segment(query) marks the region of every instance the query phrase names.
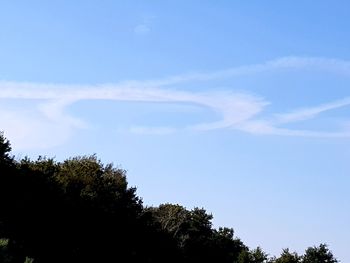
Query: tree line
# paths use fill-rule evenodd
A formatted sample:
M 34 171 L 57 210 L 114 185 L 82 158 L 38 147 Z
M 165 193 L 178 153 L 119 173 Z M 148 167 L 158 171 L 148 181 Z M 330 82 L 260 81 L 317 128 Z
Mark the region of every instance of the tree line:
M 156 207 L 144 206 L 141 198 L 137 196 L 135 188 L 128 186 L 126 172 L 109 164 L 105 165 L 94 155 L 70 158 L 62 162 L 58 162 L 51 158 L 41 157 L 33 161 L 27 157 L 17 160 L 11 154 L 10 142 L 0 132 L 0 263 L 18 263 L 109 262 L 144 262 L 155 263 L 166 262 L 189 263 L 206 262 L 229 263 L 334 263 L 338 262 L 325 243 L 307 248 L 302 256 L 285 248 L 279 257 L 271 257 L 259 247 L 250 250 L 235 234 L 232 228 L 222 227 L 215 229 L 212 224 L 213 216 L 202 208 L 187 209 L 179 204 L 163 204 Z

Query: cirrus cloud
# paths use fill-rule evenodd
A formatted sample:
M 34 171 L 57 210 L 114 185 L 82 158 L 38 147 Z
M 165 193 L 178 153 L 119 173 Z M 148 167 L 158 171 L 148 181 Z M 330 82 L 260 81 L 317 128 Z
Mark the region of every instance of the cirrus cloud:
M 139 81 L 126 81 L 115 84 L 97 85 L 67 85 L 36 83 L 0 82 L 0 99 L 4 101 L 9 100 L 25 100 L 32 101 L 35 114 L 29 115 L 21 105 L 11 109 L 7 109 L 0 104 L 0 125 L 19 149 L 38 147 L 51 147 L 65 143 L 77 130 L 89 128 L 89 124 L 66 112 L 68 107 L 77 102 L 87 100 L 104 100 L 159 103 L 159 102 L 188 103 L 207 108 L 220 114 L 222 118 L 213 122 L 195 123 L 181 129 L 186 130 L 199 131 L 228 128 L 259 135 L 272 135 L 318 137 L 339 138 L 350 137 L 350 133 L 348 129 L 332 132 L 289 129 L 284 127 L 285 124 L 307 120 L 315 118 L 321 113 L 350 105 L 350 98 L 342 98 L 337 101 L 303 108 L 280 114 L 263 115 L 265 107 L 271 103 L 261 96 L 241 92 L 223 91 L 197 92 L 174 89 L 173 86 L 188 82 L 203 82 L 210 80 L 246 75 L 252 75 L 268 71 L 274 71 L 287 68 L 294 69 L 312 69 L 341 74 L 350 75 L 350 62 L 341 60 L 313 58 L 285 57 L 259 64 L 238 67 L 214 72 L 179 75 L 157 80 Z M 143 127 L 138 125 L 130 127 L 129 132 L 140 134 L 166 134 L 175 132 L 180 128 L 168 127 Z

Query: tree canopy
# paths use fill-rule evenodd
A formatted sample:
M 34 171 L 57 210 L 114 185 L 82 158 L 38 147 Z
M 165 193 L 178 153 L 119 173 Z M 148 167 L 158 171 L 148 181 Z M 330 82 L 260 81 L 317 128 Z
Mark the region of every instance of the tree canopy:
M 9 142 L 0 132 L 0 262 L 8 263 L 87 262 L 181 262 L 188 263 L 203 262 L 234 263 L 334 263 L 338 262 L 326 245 L 322 244 L 317 247 L 307 248 L 303 256 L 285 249 L 278 258 L 270 257 L 259 247 L 250 250 L 235 234 L 233 229 L 225 227 L 214 228 L 212 222 L 213 216 L 203 208 L 194 208 L 190 210 L 178 204 L 162 204 L 157 207 L 146 207 L 136 193 L 136 188 L 128 186 L 126 172 L 109 164 L 105 165 L 94 155 L 70 158 L 60 163 L 51 158 L 41 157 L 35 160 L 25 158 L 18 160 L 11 156 L 11 147 Z

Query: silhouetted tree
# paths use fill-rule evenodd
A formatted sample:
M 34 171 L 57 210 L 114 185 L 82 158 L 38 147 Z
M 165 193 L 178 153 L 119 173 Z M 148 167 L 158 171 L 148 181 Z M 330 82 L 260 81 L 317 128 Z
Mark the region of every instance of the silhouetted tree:
M 306 250 L 302 260 L 302 263 L 337 263 L 338 261 L 333 255 L 331 251 L 328 248 L 326 244 L 321 244 L 317 247 L 310 247 Z
M 237 262 L 240 263 L 270 263 L 274 262 L 274 258 L 268 258 L 268 254 L 263 251 L 260 247 L 258 247 L 252 250 L 244 249 L 239 255 Z
M 233 237 L 233 229 L 225 228 L 220 228 L 217 230 L 212 228 L 212 215 L 206 213 L 205 209 L 195 208 L 190 211 L 179 205 L 165 204 L 155 208 L 150 208 L 147 210 L 151 211 L 155 219 L 159 224 L 161 229 L 168 232 L 176 241 L 182 252 L 183 262 L 207 262 L 211 261 L 220 262 L 234 262 L 240 253 L 245 247 L 239 239 Z
M 250 252 L 252 256 L 252 262 L 255 263 L 263 263 L 267 261 L 268 259 L 268 254 L 267 254 L 259 247 L 257 247 L 257 248 L 253 250 Z
M 144 213 L 141 200 L 136 196 L 136 189 L 128 187 L 124 170 L 114 168 L 111 164 L 105 166 L 94 156 L 88 156 L 72 158 L 60 163 L 48 158 L 39 157 L 35 162 L 27 158 L 15 163 L 9 155 L 10 146 L 7 140 L 1 136 L 0 144 L 1 170 L 0 177 L 0 215 L 1 237 L 6 238 L 8 243 L 7 249 L 12 251 L 19 258 L 17 262 L 23 263 L 26 255 L 35 259 L 35 263 L 45 262 L 106 262 L 126 259 L 130 262 L 163 262 L 170 253 L 174 255 L 168 262 L 176 259 L 176 244 L 166 233 L 159 231 L 152 219 Z
M 283 249 L 283 250 L 279 258 L 278 258 L 273 262 L 278 263 L 300 263 L 301 261 L 301 257 L 295 252 L 291 253 L 288 248 L 287 249 Z
M 250 251 L 235 235 L 232 228 L 213 228 L 212 222 L 213 216 L 201 208 L 187 209 L 180 205 L 164 204 L 157 207 L 144 208 L 141 200 L 136 194 L 136 188 L 128 186 L 125 170 L 116 168 L 111 164 L 104 165 L 95 155 L 77 157 L 58 162 L 51 158 L 41 157 L 34 161 L 27 158 L 17 161 L 11 155 L 11 144 L 0 132 L 0 263 L 15 263 L 102 262 L 139 262 L 158 263 L 162 262 L 177 263 L 217 262 L 222 263 L 338 263 L 326 245 L 322 244 L 318 247 L 308 248 L 302 258 L 285 248 L 279 258 L 271 258 L 259 247 Z
M 5 165 L 9 165 L 12 163 L 13 159 L 10 155 L 11 147 L 10 143 L 4 136 L 3 132 L 0 132 L 0 164 Z

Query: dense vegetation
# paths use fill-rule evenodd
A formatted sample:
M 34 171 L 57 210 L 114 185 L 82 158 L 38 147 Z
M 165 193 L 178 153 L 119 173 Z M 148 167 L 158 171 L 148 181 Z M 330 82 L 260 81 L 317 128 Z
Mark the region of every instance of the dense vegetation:
M 10 154 L 10 143 L 0 133 L 0 263 L 15 263 L 32 262 L 37 263 L 82 262 L 176 262 L 261 263 L 265 262 L 278 263 L 334 263 L 338 262 L 325 244 L 306 249 L 305 254 L 300 256 L 285 249 L 279 257 L 269 257 L 261 248 L 249 249 L 239 238 L 235 237 L 233 229 L 229 228 L 214 229 L 212 225 L 212 215 L 207 213 L 204 209 L 196 208 L 189 210 L 180 205 L 164 204 L 157 207 L 144 207 L 140 198 L 136 195 L 135 188 L 128 187 L 125 171 L 115 168 L 110 164 L 104 165 L 94 155 L 72 158 L 62 162 L 57 162 L 53 159 L 40 157 L 34 161 L 27 158 L 16 160 Z

